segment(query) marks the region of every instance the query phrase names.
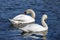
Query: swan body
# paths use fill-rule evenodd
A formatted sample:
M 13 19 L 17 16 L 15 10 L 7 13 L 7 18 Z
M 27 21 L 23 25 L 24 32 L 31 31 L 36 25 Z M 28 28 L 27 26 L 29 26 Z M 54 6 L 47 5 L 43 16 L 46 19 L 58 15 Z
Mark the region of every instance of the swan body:
M 30 24 L 22 28 L 20 28 L 20 29 L 26 32 L 38 32 L 47 30 L 47 29 L 38 24 Z
M 9 20 L 13 23 L 19 24 L 20 23 L 26 23 L 35 22 L 35 19 L 30 16 L 23 14 L 21 14 L 17 16 L 12 19 Z
M 25 32 L 39 32 L 48 30 L 48 27 L 44 20 L 48 19 L 47 18 L 47 15 L 45 13 L 42 17 L 42 21 L 40 22 L 42 22 L 42 26 L 38 24 L 29 24 L 26 26 L 22 28 L 18 28 L 24 31 Z
M 35 22 L 35 18 L 34 20 L 35 16 L 35 12 L 31 9 L 27 9 L 25 12 L 25 14 L 22 14 L 18 15 L 12 19 L 8 19 L 11 21 L 14 26 L 18 26 L 18 24 L 22 24 L 29 23 Z M 31 16 L 25 15 L 28 14 L 29 14 L 30 12 Z M 27 25 L 28 24 L 26 24 L 26 25 Z

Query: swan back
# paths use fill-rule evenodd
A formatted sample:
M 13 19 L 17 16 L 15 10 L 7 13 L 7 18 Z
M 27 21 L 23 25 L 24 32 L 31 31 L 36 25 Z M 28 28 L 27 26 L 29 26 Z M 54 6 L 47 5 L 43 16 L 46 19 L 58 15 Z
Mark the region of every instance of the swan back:
M 13 22 L 17 23 L 15 22 L 20 23 L 26 23 L 35 22 L 34 18 L 33 18 L 29 16 L 24 14 L 19 14 L 21 15 L 18 15 L 9 21 Z
M 39 32 L 47 30 L 48 29 L 46 29 L 40 25 L 38 24 L 30 24 L 22 28 L 20 28 L 20 29 L 26 32 Z

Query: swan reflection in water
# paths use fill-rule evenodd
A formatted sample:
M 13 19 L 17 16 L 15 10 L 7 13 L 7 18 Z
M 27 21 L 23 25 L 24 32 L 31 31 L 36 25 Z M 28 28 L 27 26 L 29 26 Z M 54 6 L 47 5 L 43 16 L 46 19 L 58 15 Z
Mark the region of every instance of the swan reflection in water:
M 33 40 L 38 39 L 47 40 L 46 37 L 48 31 L 47 30 L 44 32 L 35 33 L 31 32 L 29 33 L 24 33 L 20 35 L 23 36 L 25 38 L 33 38 Z
M 21 34 L 22 32 L 21 30 L 16 30 L 16 29 L 13 29 L 8 31 L 0 31 L 0 38 L 2 38 L 2 39 L 9 39 L 10 40 L 10 39 L 16 40 L 17 39 L 17 40 L 23 40 L 24 38 L 25 40 L 27 39 L 27 40 L 30 40 L 31 39 L 31 40 L 37 40 L 37 39 L 40 40 L 40 39 L 46 40 L 47 31 L 44 32 L 40 32 L 40 33 L 33 33 L 33 32 L 30 32 L 30 33 L 23 33 L 23 34 Z M 11 29 L 11 28 L 10 28 Z M 3 33 L 3 34 L 2 34 Z

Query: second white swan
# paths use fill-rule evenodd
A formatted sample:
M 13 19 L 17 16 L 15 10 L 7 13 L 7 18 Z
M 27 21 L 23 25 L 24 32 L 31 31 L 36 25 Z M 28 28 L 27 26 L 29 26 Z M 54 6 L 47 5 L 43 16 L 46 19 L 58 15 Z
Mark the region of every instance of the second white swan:
M 48 30 L 48 27 L 46 23 L 45 22 L 46 18 L 47 20 L 47 15 L 45 13 L 42 17 L 41 22 L 42 22 L 42 26 L 38 24 L 30 24 L 22 28 L 18 28 L 24 31 L 25 32 L 39 32 L 43 31 Z

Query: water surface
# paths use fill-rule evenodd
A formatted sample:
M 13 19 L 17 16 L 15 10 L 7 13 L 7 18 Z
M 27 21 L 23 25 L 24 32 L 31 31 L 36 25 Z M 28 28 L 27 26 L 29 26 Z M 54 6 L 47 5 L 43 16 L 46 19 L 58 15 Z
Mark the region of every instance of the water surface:
M 36 23 L 41 24 L 41 18 L 43 14 L 47 14 L 48 15 L 48 19 L 46 20 L 47 26 L 48 24 L 49 29 L 48 33 L 46 37 L 46 40 L 60 40 L 60 0 L 0 0 L 0 40 L 43 40 L 39 38 L 42 37 L 39 35 L 33 35 L 36 36 L 40 37 L 38 38 L 40 39 L 36 39 L 29 36 L 30 37 L 26 37 L 26 38 L 20 35 L 21 31 L 20 30 L 15 28 L 11 28 L 10 24 L 11 24 L 9 20 L 8 19 L 8 18 L 12 18 L 16 16 L 17 15 L 22 14 L 25 10 L 30 8 L 34 10 L 36 12 L 36 16 L 35 20 L 36 18 Z M 44 36 L 44 38 L 45 38 L 45 37 Z

